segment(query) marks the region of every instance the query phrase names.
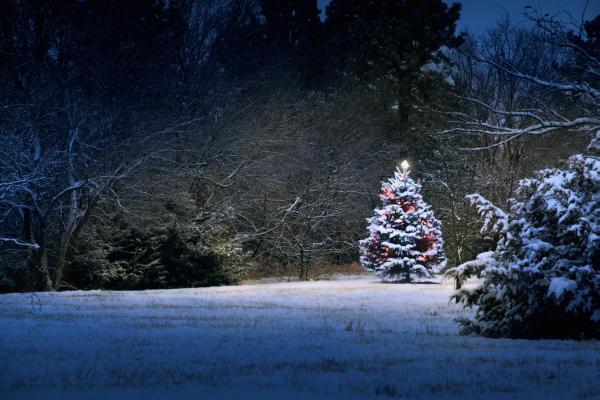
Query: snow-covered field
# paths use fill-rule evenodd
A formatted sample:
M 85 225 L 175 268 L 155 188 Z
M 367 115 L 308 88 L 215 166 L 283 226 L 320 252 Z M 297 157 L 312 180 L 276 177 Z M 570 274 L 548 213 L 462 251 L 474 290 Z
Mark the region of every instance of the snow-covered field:
M 51 398 L 77 399 L 142 398 L 146 400 L 167 398 L 228 399 L 372 398 L 376 397 L 474 399 L 600 399 L 600 342 L 497 340 L 460 336 L 452 320 L 463 313 L 457 306 L 448 302 L 452 287 L 450 283 L 412 285 L 379 283 L 376 278 L 362 275 L 330 281 L 279 283 L 231 287 L 133 292 L 109 292 L 99 291 L 0 295 L 0 398 L 46 399 Z

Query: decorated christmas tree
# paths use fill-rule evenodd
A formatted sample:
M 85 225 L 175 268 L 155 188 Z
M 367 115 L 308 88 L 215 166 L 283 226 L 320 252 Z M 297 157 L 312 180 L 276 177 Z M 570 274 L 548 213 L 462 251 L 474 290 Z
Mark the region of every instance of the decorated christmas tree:
M 380 198 L 382 205 L 374 210 L 374 216 L 367 219 L 369 236 L 365 239 L 360 241 L 361 264 L 367 269 L 378 273 L 382 280 L 392 282 L 402 281 L 407 282 L 422 278 L 430 278 L 446 264 L 440 227 L 440 222 L 436 219 L 430 206 L 424 202 L 420 193 L 421 185 L 409 177 L 409 164 L 405 161 L 397 168 L 393 177 L 382 183 Z

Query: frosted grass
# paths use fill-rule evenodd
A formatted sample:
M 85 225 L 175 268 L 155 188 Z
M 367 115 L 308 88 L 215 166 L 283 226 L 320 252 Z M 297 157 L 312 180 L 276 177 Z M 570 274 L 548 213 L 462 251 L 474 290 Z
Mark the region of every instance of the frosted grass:
M 79 291 L 55 293 L 0 295 L 0 394 L 3 399 L 138 398 L 147 400 L 170 398 L 268 399 L 335 398 L 360 399 L 378 397 L 421 399 L 600 399 L 600 341 L 508 340 L 460 336 L 453 320 L 465 312 L 447 300 L 453 288 L 450 282 L 439 284 L 384 284 L 369 276 L 352 276 L 329 281 L 278 283 L 195 289 L 156 290 L 137 292 Z

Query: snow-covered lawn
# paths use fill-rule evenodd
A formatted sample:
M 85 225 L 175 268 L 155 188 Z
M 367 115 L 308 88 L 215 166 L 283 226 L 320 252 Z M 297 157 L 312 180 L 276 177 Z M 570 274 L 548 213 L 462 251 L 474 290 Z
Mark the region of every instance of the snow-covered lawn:
M 0 295 L 0 398 L 56 398 L 75 399 L 142 398 L 146 400 L 163 398 L 228 399 L 370 398 L 380 395 L 414 399 L 429 398 L 484 399 L 600 399 L 600 342 L 497 340 L 460 336 L 453 320 L 463 312 L 447 300 L 452 290 L 451 283 L 410 285 L 379 283 L 376 278 L 363 275 L 328 281 L 279 283 L 230 287 L 132 292 L 107 292 L 103 291 Z

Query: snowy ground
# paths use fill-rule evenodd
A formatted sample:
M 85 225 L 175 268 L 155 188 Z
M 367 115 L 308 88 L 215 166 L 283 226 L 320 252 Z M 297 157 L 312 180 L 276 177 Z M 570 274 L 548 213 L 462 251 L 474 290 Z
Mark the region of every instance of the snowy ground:
M 280 283 L 231 287 L 133 292 L 66 292 L 40 295 L 14 294 L 0 296 L 0 398 L 50 398 L 75 399 L 142 398 L 146 400 L 169 398 L 220 399 L 276 399 L 280 400 L 329 398 L 364 399 L 376 397 L 474 399 L 600 399 L 600 342 L 497 340 L 459 336 L 452 320 L 462 312 L 447 300 L 452 288 L 450 283 L 412 285 L 379 283 L 371 276 L 356 276 L 333 281 Z

